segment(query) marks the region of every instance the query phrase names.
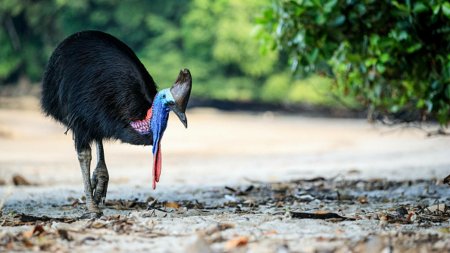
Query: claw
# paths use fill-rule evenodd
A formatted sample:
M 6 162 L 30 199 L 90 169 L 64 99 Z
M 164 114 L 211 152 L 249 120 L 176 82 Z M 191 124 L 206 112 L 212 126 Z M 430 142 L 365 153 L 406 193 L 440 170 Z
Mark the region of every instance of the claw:
M 99 204 L 103 206 L 105 205 L 105 201 L 106 197 L 105 195 L 104 197 L 102 197 Z
M 105 202 L 107 189 L 107 180 L 106 182 L 101 180 L 100 179 L 98 184 L 97 182 L 97 185 L 94 191 L 94 195 L 93 198 L 95 203 L 98 204 L 102 204 L 102 206 Z

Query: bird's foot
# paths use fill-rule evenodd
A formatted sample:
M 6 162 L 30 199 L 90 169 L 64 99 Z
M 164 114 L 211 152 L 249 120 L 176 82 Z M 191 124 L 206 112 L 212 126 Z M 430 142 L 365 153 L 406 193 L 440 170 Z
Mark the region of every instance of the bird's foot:
M 91 202 L 87 202 L 89 203 L 86 203 L 87 211 L 79 218 L 84 219 L 95 219 L 100 218 L 103 214 L 102 212 L 97 205 Z
M 94 203 L 98 205 L 99 204 L 104 205 L 105 202 L 108 185 L 109 179 L 109 175 L 105 164 L 103 162 L 102 164 L 98 164 L 96 168 L 93 173 L 92 179 L 91 180 L 91 184 L 93 191 L 93 199 Z

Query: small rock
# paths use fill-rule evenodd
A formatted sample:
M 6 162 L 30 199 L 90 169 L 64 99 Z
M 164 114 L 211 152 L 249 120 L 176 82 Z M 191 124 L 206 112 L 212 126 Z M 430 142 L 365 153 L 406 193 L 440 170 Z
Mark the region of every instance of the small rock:
M 28 186 L 32 184 L 22 176 L 20 175 L 14 175 L 12 179 L 14 185 L 19 186 Z
M 308 202 L 313 200 L 315 199 L 312 195 L 306 194 L 307 195 L 302 195 L 297 197 L 299 200 Z

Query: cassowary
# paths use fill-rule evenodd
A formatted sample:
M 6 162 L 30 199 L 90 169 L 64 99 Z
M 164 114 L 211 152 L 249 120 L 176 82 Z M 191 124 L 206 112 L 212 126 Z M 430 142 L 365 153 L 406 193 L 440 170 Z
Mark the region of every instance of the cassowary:
M 192 84 L 192 80 L 189 70 L 185 69 L 181 71 L 173 86 L 157 92 L 157 87 L 153 79 L 131 49 L 121 41 L 111 35 L 98 31 L 83 31 L 71 35 L 58 45 L 50 58 L 43 77 L 41 105 L 44 112 L 66 126 L 68 130 L 72 131 L 79 162 L 82 172 L 88 217 L 96 217 L 102 214 L 98 205 L 104 202 L 107 192 L 109 177 L 105 161 L 102 140 L 107 139 L 114 139 L 136 145 L 153 145 L 153 189 L 159 180 L 161 169 L 161 139 L 166 128 L 170 110 L 174 112 L 187 128 L 187 122 L 185 111 L 189 98 Z M 97 164 L 91 179 L 90 171 L 91 155 L 91 145 L 95 141 L 97 149 Z

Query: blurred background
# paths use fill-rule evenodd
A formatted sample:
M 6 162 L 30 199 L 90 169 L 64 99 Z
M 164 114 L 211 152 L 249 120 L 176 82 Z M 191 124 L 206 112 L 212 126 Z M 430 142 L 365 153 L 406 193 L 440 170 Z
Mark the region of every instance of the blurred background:
M 4 177 L 27 168 L 39 179 L 55 176 L 62 167 L 70 167 L 75 176 L 66 179 L 81 182 L 71 138 L 63 135 L 64 129 L 40 114 L 38 102 L 42 74 L 51 52 L 64 38 L 78 31 L 92 29 L 108 32 L 128 44 L 135 52 L 161 88 L 171 86 L 180 68 L 190 68 L 194 81 L 190 105 L 200 109 L 190 110 L 190 130 L 185 132 L 175 121 L 166 136 L 169 167 L 182 171 L 187 166 L 200 172 L 214 168 L 218 179 L 229 174 L 224 168 L 240 168 L 250 176 L 259 168 L 267 171 L 265 179 L 273 176 L 273 167 L 298 175 L 319 167 L 328 171 L 351 170 L 362 166 L 368 170 L 384 168 L 393 171 L 400 169 L 423 171 L 438 170 L 434 175 L 443 176 L 450 162 L 443 147 L 448 147 L 448 138 L 424 139 L 427 131 L 444 134 L 450 117 L 450 4 L 446 1 L 393 1 L 303 0 L 293 1 L 251 0 L 195 0 L 191 1 L 173 0 L 138 1 L 102 0 L 50 0 L 44 1 L 22 0 L 0 0 L 0 140 L 2 152 L 0 163 Z M 137 174 L 142 173 L 142 167 L 150 165 L 150 151 L 127 145 L 109 144 L 112 155 L 111 167 L 134 166 Z M 405 122 L 421 130 L 399 130 L 402 134 L 382 135 L 365 121 L 365 117 L 392 125 Z M 204 107 L 248 111 L 242 114 L 200 108 Z M 389 158 L 415 153 L 414 160 L 408 156 L 394 164 Z M 137 158 L 124 164 L 119 158 L 127 155 Z M 189 174 L 173 172 L 181 181 Z M 38 173 L 45 169 L 56 172 L 45 175 Z M 329 119 L 336 116 L 359 119 Z M 304 115 L 323 117 L 319 119 L 305 118 Z M 382 132 L 390 132 L 389 128 L 377 127 Z M 215 136 L 206 133 L 215 128 Z
M 369 119 L 377 119 L 381 115 L 390 114 L 404 121 L 437 120 L 443 125 L 447 125 L 450 108 L 450 59 L 449 38 L 450 4 L 445 1 L 350 1 L 328 0 L 317 1 L 227 0 L 208 1 L 204 0 L 184 1 L 179 0 L 155 1 L 83 0 L 78 1 L 60 0 L 37 1 L 27 0 L 2 0 L 0 8 L 0 86 L 8 86 L 31 84 L 38 85 L 48 58 L 56 45 L 69 35 L 81 30 L 93 29 L 108 32 L 122 40 L 133 49 L 161 87 L 170 87 L 179 68 L 187 67 L 193 71 L 196 85 L 193 91 L 193 105 L 215 101 L 253 102 L 277 105 L 287 109 L 300 105 L 337 110 L 367 110 Z
M 0 84 L 14 86 L 20 83 L 30 83 L 37 87 L 47 61 L 57 44 L 67 36 L 81 30 L 92 29 L 105 31 L 112 34 L 122 40 L 132 48 L 161 87 L 168 87 L 175 79 L 179 69 L 186 67 L 194 73 L 195 85 L 193 92 L 193 101 L 204 102 L 213 100 L 247 102 L 260 102 L 274 104 L 292 105 L 301 103 L 307 105 L 359 108 L 357 103 L 347 98 L 330 92 L 332 83 L 330 79 L 315 75 L 303 80 L 296 79 L 292 74 L 286 54 L 262 47 L 262 33 L 263 27 L 256 24 L 256 19 L 262 16 L 262 11 L 270 6 L 271 1 L 227 1 L 182 1 L 178 0 L 156 1 L 83 0 L 79 1 L 54 0 L 42 1 L 2 0 L 0 11 L 2 26 L 0 30 Z M 345 100 L 346 104 L 340 103 Z

